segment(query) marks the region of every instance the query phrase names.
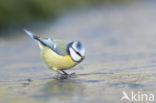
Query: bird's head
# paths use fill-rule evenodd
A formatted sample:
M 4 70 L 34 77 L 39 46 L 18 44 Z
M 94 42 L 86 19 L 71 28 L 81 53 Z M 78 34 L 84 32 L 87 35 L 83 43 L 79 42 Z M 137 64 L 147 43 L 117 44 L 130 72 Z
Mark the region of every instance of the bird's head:
M 81 42 L 79 41 L 74 41 L 69 43 L 67 48 L 68 52 L 71 57 L 73 61 L 78 62 L 80 62 L 84 59 L 85 55 L 85 49 Z

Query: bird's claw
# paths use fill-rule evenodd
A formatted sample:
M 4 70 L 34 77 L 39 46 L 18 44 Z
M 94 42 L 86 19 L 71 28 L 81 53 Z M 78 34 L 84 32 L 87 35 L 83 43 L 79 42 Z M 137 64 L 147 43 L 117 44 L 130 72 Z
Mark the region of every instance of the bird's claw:
M 72 74 L 68 74 L 68 77 L 72 78 L 76 78 L 76 73 L 70 73 Z
M 55 76 L 54 75 L 54 79 L 58 79 L 58 80 L 71 78 L 76 78 L 76 73 L 73 73 L 69 74 L 59 74 Z

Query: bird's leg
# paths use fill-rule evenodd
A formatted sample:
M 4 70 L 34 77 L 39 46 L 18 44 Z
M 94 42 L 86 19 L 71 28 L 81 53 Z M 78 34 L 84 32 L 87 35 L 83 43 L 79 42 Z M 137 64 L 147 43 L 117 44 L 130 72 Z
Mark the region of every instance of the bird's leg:
M 68 76 L 64 74 L 59 70 L 55 70 L 57 73 L 58 74 L 54 76 L 54 79 L 67 79 L 68 77 Z
M 67 74 L 69 73 L 67 73 L 63 70 L 54 70 L 59 74 L 54 77 L 56 79 L 61 79 L 74 78 L 76 77 L 75 73 Z
M 76 77 L 76 74 L 74 73 L 69 74 L 64 71 L 65 70 L 59 70 L 62 71 L 64 74 L 65 75 L 68 77 Z
M 63 70 L 59 70 L 63 72 L 63 74 L 68 75 L 70 75 Z
M 58 75 L 62 75 L 62 73 L 58 70 L 56 70 L 56 71 Z

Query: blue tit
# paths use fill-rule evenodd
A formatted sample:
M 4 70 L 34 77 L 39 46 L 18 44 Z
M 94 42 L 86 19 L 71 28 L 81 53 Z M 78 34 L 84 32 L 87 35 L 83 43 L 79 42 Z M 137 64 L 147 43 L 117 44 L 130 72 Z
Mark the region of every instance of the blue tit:
M 31 32 L 25 29 L 23 30 L 32 38 L 38 42 L 41 52 L 41 57 L 42 57 L 44 61 L 50 69 L 57 71 L 58 75 L 59 74 L 69 75 L 63 70 L 65 70 L 69 69 L 75 66 L 84 60 L 85 54 L 85 49 L 83 45 L 80 41 L 76 41 L 68 42 L 61 40 L 52 40 L 49 38 L 41 38 L 35 35 Z

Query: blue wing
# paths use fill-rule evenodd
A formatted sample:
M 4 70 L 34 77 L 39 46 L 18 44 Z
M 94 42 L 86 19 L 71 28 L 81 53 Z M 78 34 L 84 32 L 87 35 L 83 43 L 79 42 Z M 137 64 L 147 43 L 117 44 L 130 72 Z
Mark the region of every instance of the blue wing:
M 52 49 L 53 51 L 55 49 L 56 45 L 50 38 L 39 38 L 39 42 L 43 45 L 48 47 Z
M 31 31 L 24 29 L 24 30 L 26 33 L 27 34 L 32 38 L 36 40 L 41 44 L 44 46 L 48 47 L 54 51 L 58 54 L 64 56 L 68 54 L 66 49 L 67 43 L 67 42 L 59 40 L 52 40 L 49 38 L 41 38 L 32 33 Z
M 40 41 L 42 41 L 44 45 L 50 48 L 58 54 L 62 56 L 66 56 L 68 54 L 66 49 L 67 45 L 67 42 L 60 40 L 51 40 L 50 38 L 46 39 L 42 39 L 44 38 L 40 39 Z

